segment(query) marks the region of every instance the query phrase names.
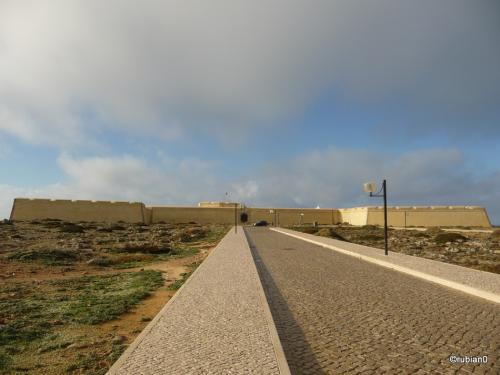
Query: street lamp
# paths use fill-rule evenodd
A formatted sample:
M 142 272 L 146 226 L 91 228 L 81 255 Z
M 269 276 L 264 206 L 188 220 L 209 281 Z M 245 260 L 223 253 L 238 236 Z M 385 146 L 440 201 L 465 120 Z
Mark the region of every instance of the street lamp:
M 373 182 L 368 182 L 364 184 L 364 191 L 368 193 L 370 197 L 383 197 L 384 201 L 384 228 L 385 250 L 385 255 L 388 256 L 388 228 L 387 205 L 387 184 L 384 178 L 381 189 L 375 194 L 374 193 L 376 189 L 376 184 Z
M 234 205 L 235 209 L 234 212 L 235 228 L 235 233 L 237 233 L 237 202 L 235 202 Z
M 304 225 L 303 224 L 303 221 L 304 213 L 300 213 L 300 226 Z
M 234 202 L 234 221 L 235 233 L 237 233 L 237 202 Z M 229 192 L 226 192 L 225 194 L 227 201 L 229 198 Z M 229 200 L 227 203 L 229 204 Z

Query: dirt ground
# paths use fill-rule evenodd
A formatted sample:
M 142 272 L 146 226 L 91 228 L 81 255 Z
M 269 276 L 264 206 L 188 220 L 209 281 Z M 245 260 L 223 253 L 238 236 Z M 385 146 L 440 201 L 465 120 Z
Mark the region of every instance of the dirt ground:
M 457 228 L 431 228 L 422 230 L 412 229 L 399 229 L 389 228 L 389 249 L 393 251 L 445 262 L 489 272 L 500 273 L 500 229 L 489 231 L 481 231 L 461 230 Z M 384 232 L 382 227 L 370 225 L 357 227 L 344 224 L 330 227 L 293 227 L 292 229 L 312 234 L 333 238 L 380 249 L 384 249 Z
M 30 222 L 0 223 L 0 374 L 103 374 L 171 297 L 193 270 L 205 258 L 227 231 L 229 227 L 188 224 L 180 225 L 158 224 L 147 226 L 139 224 L 69 223 L 56 220 L 43 220 Z

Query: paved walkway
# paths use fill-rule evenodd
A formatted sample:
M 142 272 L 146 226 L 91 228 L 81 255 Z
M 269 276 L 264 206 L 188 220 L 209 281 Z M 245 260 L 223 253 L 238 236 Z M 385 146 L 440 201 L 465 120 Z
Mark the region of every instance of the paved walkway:
M 247 233 L 271 309 L 292 374 L 371 374 L 375 373 L 398 374 L 441 374 L 470 373 L 491 374 L 500 373 L 500 367 L 497 362 L 500 345 L 500 305 L 368 262 L 263 228 L 248 228 Z M 478 365 L 449 363 L 450 355 L 463 356 L 488 356 L 488 363 Z
M 288 368 L 253 260 L 243 231 L 240 227 L 236 235 L 232 229 L 209 257 L 202 263 L 191 277 L 140 335 L 110 370 L 109 374 L 247 374 L 289 374 Z

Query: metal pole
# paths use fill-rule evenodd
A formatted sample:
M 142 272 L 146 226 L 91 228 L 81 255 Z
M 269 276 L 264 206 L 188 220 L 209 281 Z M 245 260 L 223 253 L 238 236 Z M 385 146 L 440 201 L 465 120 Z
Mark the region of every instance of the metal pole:
M 387 257 L 388 253 L 388 225 L 387 204 L 387 190 L 386 181 L 384 178 L 383 182 L 383 186 L 384 206 L 384 227 L 385 247 L 385 254 Z
M 235 233 L 237 233 L 237 203 L 235 203 L 234 217 L 235 221 Z

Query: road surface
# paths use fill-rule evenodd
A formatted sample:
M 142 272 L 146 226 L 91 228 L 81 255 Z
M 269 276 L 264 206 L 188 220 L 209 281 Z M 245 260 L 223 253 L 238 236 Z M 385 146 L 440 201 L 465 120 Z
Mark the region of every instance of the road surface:
M 497 361 L 500 350 L 500 305 L 493 303 L 360 260 L 263 228 L 247 228 L 246 232 L 292 374 L 370 374 L 377 373 L 398 374 L 445 374 L 464 373 L 495 374 L 500 372 Z M 488 363 L 476 365 L 449 362 L 451 354 L 459 357 L 488 356 Z

